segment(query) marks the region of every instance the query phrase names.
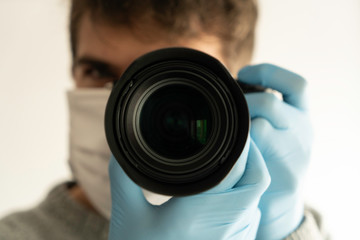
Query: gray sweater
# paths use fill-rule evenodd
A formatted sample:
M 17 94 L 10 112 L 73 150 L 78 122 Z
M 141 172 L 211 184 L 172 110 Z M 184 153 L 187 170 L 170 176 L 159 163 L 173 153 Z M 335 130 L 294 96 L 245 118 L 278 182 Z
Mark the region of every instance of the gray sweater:
M 66 183 L 57 186 L 49 193 L 45 200 L 36 207 L 27 211 L 14 213 L 0 220 L 0 240 L 106 240 L 108 236 L 108 230 L 109 224 L 108 220 L 90 211 L 70 197 L 67 189 L 74 183 Z M 304 220 L 298 229 L 285 239 L 287 240 L 318 240 L 327 239 L 321 232 L 321 223 L 319 215 L 313 210 L 307 209 L 305 212 L 305 216 Z

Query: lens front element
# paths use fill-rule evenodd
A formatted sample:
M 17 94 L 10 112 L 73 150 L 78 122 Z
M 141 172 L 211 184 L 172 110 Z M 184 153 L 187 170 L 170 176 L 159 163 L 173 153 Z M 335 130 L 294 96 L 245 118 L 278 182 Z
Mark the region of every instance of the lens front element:
M 141 109 L 139 109 L 140 115 L 139 123 L 142 137 L 145 145 L 149 146 L 151 152 L 159 156 L 170 159 L 185 159 L 197 154 L 204 148 L 211 134 L 212 120 L 211 108 L 210 104 L 206 99 L 201 92 L 194 88 L 186 85 L 172 84 L 156 90 L 145 99 Z

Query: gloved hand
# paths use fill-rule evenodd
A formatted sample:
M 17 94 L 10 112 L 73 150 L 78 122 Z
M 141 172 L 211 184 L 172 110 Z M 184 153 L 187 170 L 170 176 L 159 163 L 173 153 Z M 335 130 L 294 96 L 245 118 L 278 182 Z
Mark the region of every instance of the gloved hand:
M 298 75 L 286 70 L 270 64 L 260 64 L 262 65 L 249 66 L 244 68 L 238 73 L 238 77 L 243 82 L 251 84 L 256 84 L 276 90 L 283 94 L 283 101 L 270 92 L 245 94 L 252 119 L 251 136 L 264 158 L 271 177 L 271 184 L 262 197 L 259 206 L 262 214 L 257 239 L 280 239 L 284 238 L 294 231 L 300 225 L 303 218 L 303 211 L 304 205 L 301 193 L 301 186 L 309 161 L 312 142 L 312 130 L 307 110 L 306 93 L 306 81 Z
M 167 202 L 159 206 L 154 206 L 148 203 L 144 197 L 141 188 L 130 180 L 113 157 L 110 160 L 109 171 L 111 184 L 112 208 L 109 237 L 110 240 L 176 240 L 182 239 L 187 240 L 230 240 L 255 239 L 260 217 L 260 212 L 258 208 L 258 204 L 261 196 L 269 185 L 270 179 L 264 161 L 255 144 L 251 142 L 247 147 L 227 177 L 216 187 L 200 194 L 184 197 L 174 197 Z M 232 187 L 224 187 L 231 182 L 233 181 Z M 244 172 L 244 161 L 248 161 Z

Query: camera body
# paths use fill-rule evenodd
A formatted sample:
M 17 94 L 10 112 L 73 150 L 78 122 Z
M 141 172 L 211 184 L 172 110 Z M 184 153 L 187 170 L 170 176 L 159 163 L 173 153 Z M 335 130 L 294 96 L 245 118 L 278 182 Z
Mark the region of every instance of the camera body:
M 247 85 L 240 86 L 231 76 L 225 67 L 216 59 L 202 52 L 186 48 L 167 48 L 148 53 L 134 61 L 127 69 L 114 86 L 108 101 L 105 114 L 105 128 L 108 144 L 112 153 L 126 173 L 135 183 L 145 189 L 158 194 L 173 196 L 181 196 L 195 194 L 211 188 L 218 184 L 229 172 L 243 151 L 249 135 L 250 121 L 249 113 L 242 88 L 248 91 L 262 91 L 262 89 Z

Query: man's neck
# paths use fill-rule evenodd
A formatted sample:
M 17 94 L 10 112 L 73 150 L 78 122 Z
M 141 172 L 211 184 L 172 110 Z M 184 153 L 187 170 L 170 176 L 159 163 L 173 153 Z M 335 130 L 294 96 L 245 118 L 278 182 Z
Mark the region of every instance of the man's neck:
M 76 184 L 76 185 L 72 186 L 74 187 L 69 188 L 68 193 L 69 191 L 70 196 L 83 206 L 96 213 L 99 214 L 92 204 L 91 203 L 85 193 L 80 186 Z

